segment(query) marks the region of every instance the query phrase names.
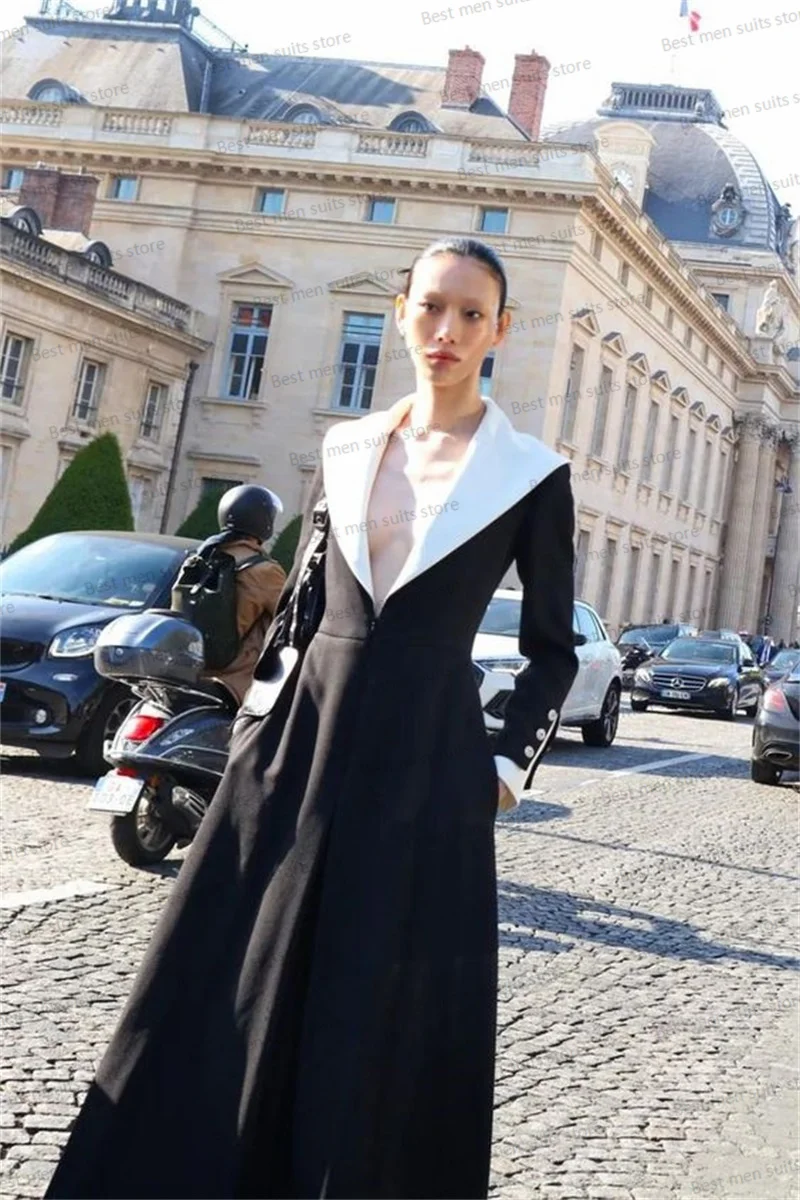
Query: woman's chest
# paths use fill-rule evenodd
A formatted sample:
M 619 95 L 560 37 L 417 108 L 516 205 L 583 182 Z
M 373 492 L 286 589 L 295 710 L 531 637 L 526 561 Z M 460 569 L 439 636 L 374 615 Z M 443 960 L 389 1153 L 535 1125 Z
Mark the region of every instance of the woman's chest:
M 373 572 L 380 573 L 384 557 L 394 565 L 404 560 L 414 543 L 422 539 L 431 521 L 447 515 L 448 499 L 453 489 L 460 467 L 458 462 L 421 458 L 411 461 L 403 455 L 387 453 L 374 482 L 369 501 L 367 515 L 367 534 Z

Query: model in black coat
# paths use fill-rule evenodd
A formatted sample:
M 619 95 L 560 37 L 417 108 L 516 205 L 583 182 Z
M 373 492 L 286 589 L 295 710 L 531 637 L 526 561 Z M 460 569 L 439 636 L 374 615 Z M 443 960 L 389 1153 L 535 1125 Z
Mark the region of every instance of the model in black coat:
M 528 782 L 577 669 L 572 632 L 574 507 L 567 461 L 533 437 L 518 432 L 490 399 L 444 510 L 419 522 L 411 555 L 376 615 L 365 515 L 386 439 L 410 407 L 410 396 L 392 407 L 330 428 L 308 502 L 296 565 L 310 533 L 309 512 L 324 488 L 331 516 L 324 617 L 296 675 L 269 716 L 240 718 L 226 774 L 172 891 L 115 1036 L 103 1060 L 49 1192 L 51 1198 L 326 1197 L 370 1200 L 485 1197 L 488 1189 L 497 999 L 497 914 L 493 834 L 500 772 L 518 795 Z M 520 648 L 532 664 L 517 677 L 504 728 L 493 747 L 485 731 L 471 663 L 472 640 L 494 590 L 513 562 L 524 586 Z

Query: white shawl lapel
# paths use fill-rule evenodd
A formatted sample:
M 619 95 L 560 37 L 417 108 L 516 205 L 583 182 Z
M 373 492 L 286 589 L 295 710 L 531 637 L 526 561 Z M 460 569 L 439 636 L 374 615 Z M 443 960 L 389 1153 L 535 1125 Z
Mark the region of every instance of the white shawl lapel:
M 499 518 L 567 460 L 533 436 L 515 430 L 502 410 L 489 397 L 482 397 L 487 409 L 472 439 L 447 500 L 449 506 L 438 515 L 415 522 L 413 547 L 386 599 Z M 323 440 L 323 478 L 330 515 L 331 530 L 350 569 L 374 602 L 368 543 L 367 511 L 373 485 L 389 436 L 408 411 L 414 397 L 410 394 L 386 410 L 371 413 L 357 421 L 343 421 L 331 427 Z

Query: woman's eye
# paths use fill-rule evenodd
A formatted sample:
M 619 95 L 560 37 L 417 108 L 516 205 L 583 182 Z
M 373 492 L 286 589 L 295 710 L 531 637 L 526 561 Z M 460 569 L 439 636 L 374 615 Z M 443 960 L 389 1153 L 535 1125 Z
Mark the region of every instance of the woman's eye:
M 481 318 L 483 314 L 476 310 L 471 310 L 466 314 L 470 317 Z
M 427 310 L 431 310 L 435 308 L 435 305 L 431 302 L 421 302 L 421 307 Z

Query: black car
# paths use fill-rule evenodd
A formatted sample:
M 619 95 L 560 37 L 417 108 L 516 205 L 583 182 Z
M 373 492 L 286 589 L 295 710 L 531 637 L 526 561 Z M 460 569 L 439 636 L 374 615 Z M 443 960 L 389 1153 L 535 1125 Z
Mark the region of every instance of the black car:
M 697 637 L 676 639 L 636 670 L 631 695 L 632 711 L 645 711 L 651 704 L 676 709 L 703 710 L 716 713 L 729 720 L 735 719 L 738 710 L 743 708 L 748 716 L 755 716 L 764 686 L 764 677 L 749 648 L 743 642 Z
M 617 640 L 616 645 L 622 659 L 622 688 L 632 687 L 635 669 L 677 637 L 693 636 L 696 632 L 696 627 L 688 624 L 674 623 L 663 623 L 655 625 L 633 625 L 624 630 Z
M 800 662 L 790 672 L 768 686 L 762 697 L 753 728 L 751 759 L 751 777 L 753 781 L 764 784 L 777 784 L 785 770 L 800 771 Z
M 0 713 L 3 744 L 34 749 L 44 756 L 63 757 L 76 752 L 81 769 L 96 776 L 106 770 L 102 749 L 130 708 L 134 698 L 124 686 L 111 684 L 95 673 L 92 648 L 102 628 L 122 614 L 154 607 L 169 607 L 171 586 L 184 557 L 199 544 L 196 540 L 152 534 L 103 531 L 54 533 L 22 548 L 0 564 L 0 592 L 2 596 L 2 637 L 0 641 Z
M 772 659 L 762 668 L 766 681 L 770 683 L 784 676 L 800 663 L 800 649 L 786 648 L 776 651 Z

